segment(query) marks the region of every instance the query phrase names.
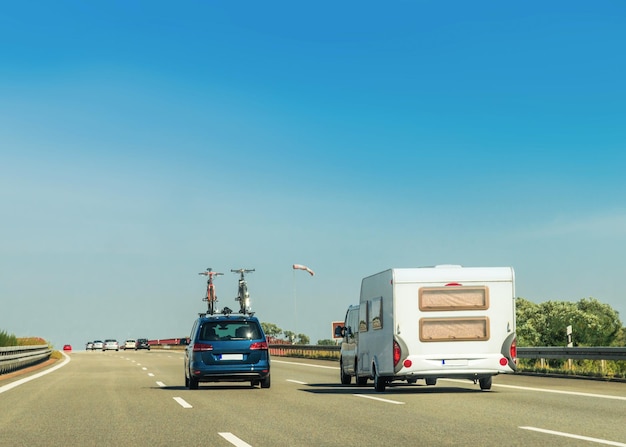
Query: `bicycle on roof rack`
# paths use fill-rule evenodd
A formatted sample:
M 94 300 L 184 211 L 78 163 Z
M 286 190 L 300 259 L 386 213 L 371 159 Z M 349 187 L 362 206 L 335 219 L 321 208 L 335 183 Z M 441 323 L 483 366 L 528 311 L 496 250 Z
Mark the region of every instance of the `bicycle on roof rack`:
M 207 290 L 205 298 L 203 298 L 203 301 L 207 301 L 208 309 L 208 314 L 213 315 L 216 310 L 215 304 L 217 301 L 217 297 L 215 292 L 215 288 L 213 282 L 213 277 L 223 275 L 223 273 L 213 272 L 211 268 L 207 268 L 207 270 L 198 274 L 208 276 L 207 285 Z
M 235 300 L 239 302 L 240 306 L 240 314 L 254 314 L 250 310 L 250 302 L 249 293 L 247 287 L 247 283 L 244 274 L 254 272 L 256 269 L 245 269 L 231 269 L 231 272 L 240 274 L 238 289 L 238 294 Z

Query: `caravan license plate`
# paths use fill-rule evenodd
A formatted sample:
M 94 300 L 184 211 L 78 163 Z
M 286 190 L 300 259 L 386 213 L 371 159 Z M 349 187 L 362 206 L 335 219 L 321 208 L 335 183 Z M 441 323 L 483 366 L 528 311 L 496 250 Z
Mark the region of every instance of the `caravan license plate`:
M 222 360 L 243 360 L 243 354 L 222 354 L 220 358 Z

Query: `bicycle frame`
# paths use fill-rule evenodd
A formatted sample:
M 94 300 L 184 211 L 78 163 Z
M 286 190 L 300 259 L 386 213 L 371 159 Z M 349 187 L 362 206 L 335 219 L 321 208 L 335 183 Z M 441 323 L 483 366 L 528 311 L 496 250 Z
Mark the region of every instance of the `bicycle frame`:
M 240 306 L 240 313 L 244 314 L 249 313 L 250 315 L 250 302 L 249 295 L 245 278 L 244 274 L 254 272 L 256 269 L 245 269 L 231 269 L 231 272 L 240 274 L 238 292 L 238 296 L 234 299 L 239 302 Z
M 215 302 L 217 302 L 217 297 L 215 292 L 215 288 L 213 282 L 213 277 L 223 275 L 223 273 L 213 272 L 211 268 L 207 268 L 207 270 L 198 274 L 201 275 L 208 276 L 207 285 L 207 292 L 205 298 L 203 298 L 203 301 L 207 301 L 208 309 L 208 314 L 213 315 L 215 311 Z

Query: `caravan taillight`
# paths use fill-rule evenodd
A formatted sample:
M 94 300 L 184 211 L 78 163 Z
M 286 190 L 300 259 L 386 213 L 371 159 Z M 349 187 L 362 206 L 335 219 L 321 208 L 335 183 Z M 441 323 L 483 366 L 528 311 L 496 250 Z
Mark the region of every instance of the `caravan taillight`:
M 516 339 L 514 338 L 511 344 L 510 349 L 510 355 L 512 360 L 515 361 L 517 357 L 517 350 L 516 343 Z
M 400 360 L 401 356 L 401 350 L 399 345 L 394 339 L 393 346 L 393 361 L 394 367 L 397 365 Z

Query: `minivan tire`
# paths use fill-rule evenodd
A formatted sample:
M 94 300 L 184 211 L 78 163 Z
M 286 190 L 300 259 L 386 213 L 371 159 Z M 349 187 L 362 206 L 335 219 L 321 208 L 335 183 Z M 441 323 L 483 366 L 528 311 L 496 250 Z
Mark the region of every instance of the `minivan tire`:
M 190 376 L 188 379 L 186 378 L 187 385 L 190 390 L 197 390 L 199 386 L 199 381 Z
M 260 385 L 261 383 L 261 388 L 270 388 L 271 385 L 271 381 L 269 373 L 265 378 L 261 380 Z

